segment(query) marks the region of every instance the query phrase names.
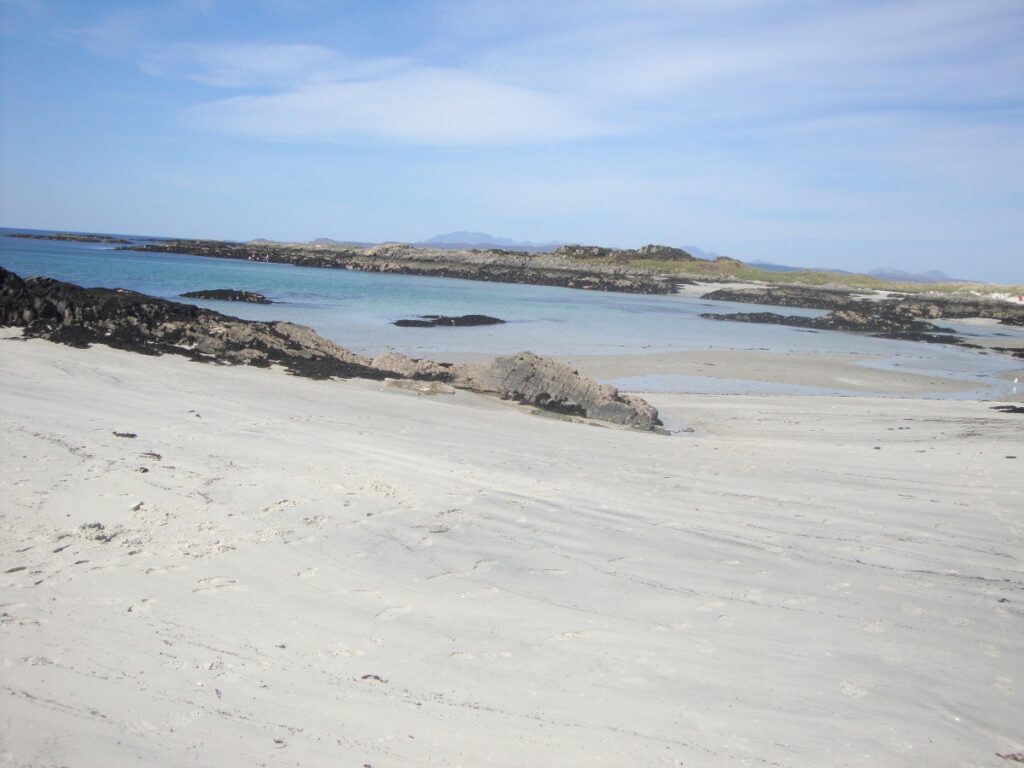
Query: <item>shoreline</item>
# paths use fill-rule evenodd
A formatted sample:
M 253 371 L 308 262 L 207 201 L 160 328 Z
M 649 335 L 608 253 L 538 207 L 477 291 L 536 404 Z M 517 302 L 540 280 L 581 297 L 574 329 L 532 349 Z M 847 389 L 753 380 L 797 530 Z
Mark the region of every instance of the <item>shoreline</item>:
M 580 261 L 576 263 L 557 254 L 475 249 L 447 250 L 424 248 L 392 243 L 366 247 L 326 246 L 274 243 L 238 243 L 223 241 L 174 239 L 163 242 L 123 246 L 116 249 L 141 253 L 168 253 L 253 262 L 288 264 L 295 266 L 461 279 L 477 281 L 559 287 L 616 293 L 663 295 L 675 293 L 679 285 L 691 282 L 687 277 L 656 273 L 623 265 L 603 266 Z
M 759 350 L 707 350 L 637 352 L 625 354 L 553 354 L 552 358 L 579 371 L 582 375 L 651 400 L 662 394 L 697 394 L 704 396 L 743 394 L 750 396 L 826 396 L 824 392 L 836 390 L 836 396 L 901 397 L 956 396 L 995 402 L 1024 402 L 1024 385 L 1013 391 L 1013 378 L 1024 379 L 1024 367 L 994 374 L 986 379 L 959 378 L 954 375 L 872 366 L 874 362 L 885 360 L 885 356 L 877 354 L 779 352 Z M 493 357 L 485 353 L 438 352 L 436 356 L 452 363 L 482 363 Z M 654 383 L 650 388 L 630 389 L 628 385 L 646 379 Z M 658 387 L 659 380 L 662 384 L 679 381 L 674 388 Z M 986 396 L 978 398 L 972 395 L 988 388 Z M 763 384 L 762 392 L 749 391 Z M 792 387 L 787 393 L 779 388 Z M 722 379 L 720 387 L 713 382 Z
M 1016 717 L 1021 708 L 1022 550 L 1020 415 L 995 411 L 989 403 L 901 399 L 660 395 L 650 398 L 667 417 L 695 431 L 667 437 L 532 417 L 518 406 L 466 392 L 431 397 L 365 380 L 317 381 L 264 369 L 197 365 L 177 356 L 148 357 L 104 347 L 81 350 L 32 339 L 0 340 L 5 517 L 0 543 L 7 759 L 15 764 L 176 765 L 193 753 L 205 764 L 255 764 L 283 759 L 307 766 L 392 763 L 489 765 L 778 763 L 791 766 L 977 764 L 1023 749 Z
M 884 359 L 882 355 L 780 352 L 753 350 L 696 350 L 680 352 L 626 355 L 597 355 L 559 356 L 560 361 L 578 369 L 583 375 L 602 381 L 685 378 L 714 379 L 795 387 L 794 395 L 799 394 L 801 388 L 824 390 L 842 390 L 844 395 L 861 395 L 881 398 L 936 395 L 968 395 L 986 387 L 982 381 L 912 371 L 872 367 L 872 363 Z M 1003 397 L 983 398 L 995 401 L 1022 401 L 1024 396 L 1007 391 Z M 1024 366 L 1019 371 L 1000 375 L 1000 379 L 1024 375 Z M 636 390 L 646 396 L 663 391 L 655 388 Z

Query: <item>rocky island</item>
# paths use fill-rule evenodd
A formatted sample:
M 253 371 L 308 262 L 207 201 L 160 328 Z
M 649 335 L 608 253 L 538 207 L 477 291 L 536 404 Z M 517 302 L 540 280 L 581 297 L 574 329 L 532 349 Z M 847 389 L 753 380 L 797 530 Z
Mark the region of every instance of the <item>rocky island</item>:
M 361 247 L 338 244 L 290 244 L 261 241 L 242 243 L 220 241 L 179 239 L 133 246 L 123 249 L 143 252 L 174 253 L 219 258 L 387 273 L 442 277 L 642 294 L 672 294 L 680 285 L 693 282 L 687 278 L 633 265 L 636 259 L 694 259 L 684 251 L 663 246 L 648 246 L 635 250 L 621 250 L 583 246 L 564 246 L 551 253 L 531 253 L 490 249 L 463 249 L 447 250 L 390 244 Z
M 43 234 L 15 232 L 17 233 L 6 233 L 7 237 L 23 239 L 90 243 L 96 243 L 115 244 L 119 245 L 130 244 L 132 241 L 123 238 L 107 235 L 68 233 Z

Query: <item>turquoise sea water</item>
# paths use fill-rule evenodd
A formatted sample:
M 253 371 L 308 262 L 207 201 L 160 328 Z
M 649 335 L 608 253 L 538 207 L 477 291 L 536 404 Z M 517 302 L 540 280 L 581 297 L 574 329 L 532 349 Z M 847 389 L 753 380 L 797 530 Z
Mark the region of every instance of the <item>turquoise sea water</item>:
M 640 296 L 544 287 L 398 275 L 387 275 L 189 256 L 119 251 L 112 245 L 17 239 L 3 236 L 4 232 L 28 230 L 0 230 L 0 265 L 23 276 L 44 275 L 86 286 L 121 287 L 178 301 L 182 292 L 219 287 L 259 291 L 278 303 L 267 305 L 197 301 L 193 303 L 247 319 L 290 321 L 313 327 L 321 334 L 353 350 L 370 354 L 390 348 L 413 356 L 443 360 L 473 354 L 499 354 L 528 349 L 542 355 L 628 354 L 711 349 L 792 351 L 806 353 L 849 353 L 881 356 L 870 364 L 967 379 L 978 386 L 970 395 L 999 399 L 1010 385 L 997 375 L 1021 368 L 1015 359 L 946 346 L 884 340 L 850 334 L 706 320 L 698 316 L 703 312 L 757 311 L 758 307 L 673 296 Z M 662 376 L 640 382 L 647 391 L 779 392 L 779 386 L 742 381 L 731 387 L 724 381 Z M 397 328 L 393 320 L 423 314 L 469 314 L 489 314 L 509 321 L 505 325 L 468 328 Z M 1024 338 L 1022 330 L 1002 327 L 997 330 L 1015 338 Z M 821 312 L 786 308 L 783 313 L 817 315 Z M 977 329 L 962 325 L 964 334 L 976 334 Z

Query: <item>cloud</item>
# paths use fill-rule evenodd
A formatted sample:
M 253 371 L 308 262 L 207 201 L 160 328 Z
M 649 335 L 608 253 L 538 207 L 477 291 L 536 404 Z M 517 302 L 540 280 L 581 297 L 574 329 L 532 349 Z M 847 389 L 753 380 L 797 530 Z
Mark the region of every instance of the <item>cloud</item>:
M 521 87 L 506 85 L 451 68 L 417 68 L 380 78 L 306 85 L 286 92 L 260 96 L 242 96 L 202 105 L 191 111 L 194 123 L 228 133 L 282 140 L 338 140 L 375 137 L 398 142 L 437 144 L 515 144 L 576 139 L 613 134 L 621 128 L 612 121 L 592 118 L 583 110 L 551 95 Z
M 188 113 L 192 124 L 221 132 L 280 141 L 338 141 L 374 139 L 415 144 L 514 144 L 574 141 L 605 137 L 686 141 L 690 137 L 750 137 L 796 121 L 917 109 L 939 120 L 951 112 L 1019 103 L 1024 60 L 1019 40 L 1024 28 L 1024 11 L 1017 0 L 977 0 L 971 4 L 946 0 L 869 0 L 855 5 L 757 0 L 586 0 L 498 2 L 428 2 L 434 13 L 411 47 L 377 42 L 367 56 L 315 43 L 249 42 L 158 42 L 152 10 L 122 10 L 79 34 L 94 51 L 120 51 L 151 75 L 240 92 L 235 97 L 195 105 Z M 341 12 L 325 24 L 344 24 Z
M 363 78 L 396 69 L 406 64 L 402 58 L 383 58 L 359 60 L 348 59 L 323 46 L 296 44 L 203 44 L 179 43 L 166 46 L 143 59 L 141 66 L 149 74 L 167 78 L 185 78 L 215 87 L 235 89 L 281 89 L 325 82 Z

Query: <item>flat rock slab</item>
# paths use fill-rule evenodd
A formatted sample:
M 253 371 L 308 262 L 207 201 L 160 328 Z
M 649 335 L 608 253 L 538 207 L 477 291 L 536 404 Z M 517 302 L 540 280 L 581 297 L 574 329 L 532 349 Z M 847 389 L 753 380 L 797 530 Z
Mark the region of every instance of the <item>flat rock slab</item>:
M 503 324 L 507 321 L 498 318 L 476 314 L 457 316 L 424 315 L 413 319 L 402 319 L 394 322 L 393 324 L 400 327 L 461 327 Z
M 270 304 L 274 302 L 265 296 L 259 293 L 242 290 L 228 289 L 211 289 L 188 292 L 180 295 L 184 298 L 230 301 L 260 304 Z

